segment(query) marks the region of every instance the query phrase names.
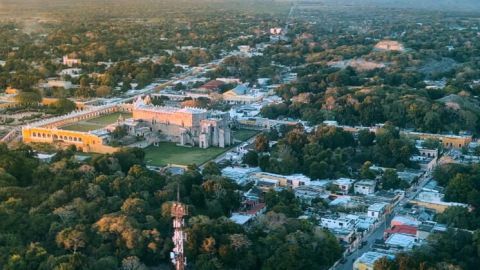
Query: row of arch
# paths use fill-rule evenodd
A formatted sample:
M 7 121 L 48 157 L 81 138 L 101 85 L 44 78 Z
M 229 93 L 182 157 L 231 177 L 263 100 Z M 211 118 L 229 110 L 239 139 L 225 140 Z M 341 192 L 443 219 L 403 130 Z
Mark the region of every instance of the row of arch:
M 59 135 L 54 134 L 53 136 L 53 140 L 60 140 L 76 142 L 82 142 L 82 138 L 80 137 L 73 136 Z M 32 137 L 37 138 L 43 138 L 47 139 L 48 138 L 52 138 L 52 136 L 50 133 L 32 132 Z

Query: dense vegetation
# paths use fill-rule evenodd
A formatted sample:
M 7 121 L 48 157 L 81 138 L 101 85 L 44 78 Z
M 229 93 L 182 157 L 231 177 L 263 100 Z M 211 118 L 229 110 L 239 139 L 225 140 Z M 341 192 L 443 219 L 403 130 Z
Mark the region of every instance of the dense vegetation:
M 254 166 L 258 166 L 265 171 L 282 174 L 303 173 L 313 179 L 333 179 L 344 176 L 356 176 L 360 178 L 375 178 L 374 172 L 368 172 L 368 168 L 374 163 L 382 166 L 401 169 L 415 165 L 410 160 L 411 155 L 416 152 L 413 142 L 400 136 L 398 129 L 390 125 L 387 125 L 376 134 L 367 130 L 362 130 L 356 140 L 351 133 L 340 128 L 329 126 L 319 126 L 315 131 L 307 132 L 300 127 L 285 128 L 279 133 L 275 130 L 257 136 L 255 142 L 255 150 L 248 153 L 244 158 L 245 163 Z M 400 187 L 399 183 L 384 185 L 385 189 L 396 188 Z M 359 174 L 351 175 L 351 168 L 359 169 Z M 270 140 L 279 141 L 269 150 Z M 392 175 L 393 182 L 397 180 L 396 175 Z M 366 165 L 364 172 L 360 169 Z
M 73 148 L 59 151 L 50 164 L 38 162 L 30 148 L 26 146 L 13 150 L 1 145 L 0 152 L 0 265 L 5 269 L 142 269 L 142 265 L 156 266 L 169 264 L 169 253 L 172 248 L 172 229 L 170 211 L 171 201 L 176 198 L 177 188 L 180 192 L 181 199 L 189 208 L 186 250 L 189 262 L 199 269 L 326 269 L 341 255 L 341 248 L 333 235 L 316 227 L 308 221 L 298 220 L 300 205 L 291 192 L 283 193 L 268 200 L 269 212 L 248 230 L 225 218 L 240 206 L 238 187 L 230 181 L 217 175 L 218 168 L 205 169 L 202 175 L 194 165 L 182 176 L 162 176 L 143 167 L 144 152 L 137 149 L 124 150 L 112 155 L 97 156 L 88 163 L 76 161 Z M 297 209 L 296 212 L 284 212 L 283 209 Z M 140 268 L 128 268 L 130 264 Z

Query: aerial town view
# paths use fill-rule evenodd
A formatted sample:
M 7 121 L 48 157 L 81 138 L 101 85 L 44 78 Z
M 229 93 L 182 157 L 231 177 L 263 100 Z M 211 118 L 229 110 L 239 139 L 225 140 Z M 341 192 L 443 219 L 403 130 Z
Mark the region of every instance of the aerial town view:
M 0 270 L 407 270 L 480 270 L 480 0 L 0 0 Z

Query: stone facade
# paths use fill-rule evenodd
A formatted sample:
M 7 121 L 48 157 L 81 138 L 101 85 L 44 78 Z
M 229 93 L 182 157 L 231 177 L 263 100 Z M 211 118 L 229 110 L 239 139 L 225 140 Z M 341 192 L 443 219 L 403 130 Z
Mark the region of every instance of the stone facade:
M 128 125 L 128 132 L 132 135 L 144 137 L 149 144 L 164 140 L 173 142 L 183 145 L 189 145 L 204 148 L 213 147 L 226 147 L 233 144 L 232 133 L 230 127 L 230 117 L 228 113 L 207 110 L 196 108 L 185 108 L 161 107 L 152 105 L 148 96 L 144 99 L 139 99 L 133 104 L 115 104 L 93 107 L 80 111 L 76 111 L 66 115 L 36 122 L 22 127 L 22 138 L 25 143 L 54 143 L 60 145 L 75 145 L 81 152 L 112 153 L 119 149 L 108 145 L 110 136 L 108 132 L 113 130 L 114 126 L 88 132 L 62 130 L 62 126 L 68 125 L 115 112 L 132 112 L 134 118 L 125 120 L 123 118 L 117 121 L 117 125 Z
M 158 131 L 166 140 L 178 143 L 181 145 L 188 145 L 206 148 L 213 146 L 220 147 L 225 147 L 231 145 L 233 141 L 230 126 L 230 118 L 229 114 L 224 112 L 210 111 L 204 109 L 194 108 L 182 108 L 155 106 L 151 104 L 148 98 L 144 100 L 139 98 L 133 105 L 133 119 L 137 121 L 144 121 L 150 124 L 153 131 Z

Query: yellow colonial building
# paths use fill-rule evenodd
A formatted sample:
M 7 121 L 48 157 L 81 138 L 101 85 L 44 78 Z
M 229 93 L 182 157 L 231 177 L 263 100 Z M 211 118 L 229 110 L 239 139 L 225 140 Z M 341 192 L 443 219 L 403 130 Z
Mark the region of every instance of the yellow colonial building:
M 195 108 L 180 108 L 155 106 L 151 104 L 150 97 L 140 98 L 132 104 L 113 104 L 87 107 L 83 110 L 79 110 L 66 115 L 36 122 L 22 127 L 22 138 L 25 143 L 46 143 L 55 144 L 59 146 L 74 145 L 81 151 L 85 152 L 108 153 L 116 152 L 118 148 L 109 146 L 110 132 L 118 126 L 126 127 L 129 135 L 145 137 L 147 145 L 161 140 L 174 142 L 183 145 L 197 146 L 203 148 L 214 146 L 219 147 L 226 147 L 233 143 L 232 134 L 230 127 L 230 117 L 228 113 Z M 102 126 L 95 130 L 85 132 L 62 129 L 63 127 L 117 112 L 132 112 L 133 118 L 125 120 L 121 117 L 113 124 Z
M 47 143 L 61 145 L 75 145 L 78 150 L 85 152 L 108 153 L 113 153 L 119 149 L 107 145 L 106 140 L 109 133 L 105 130 L 96 130 L 87 132 L 75 131 L 61 129 L 61 127 L 67 125 L 121 111 L 126 112 L 131 111 L 131 105 L 125 104 L 113 104 L 88 108 L 82 111 L 76 111 L 66 115 L 39 121 L 22 127 L 22 140 L 26 143 Z

